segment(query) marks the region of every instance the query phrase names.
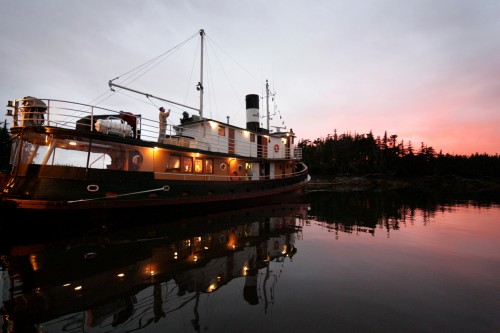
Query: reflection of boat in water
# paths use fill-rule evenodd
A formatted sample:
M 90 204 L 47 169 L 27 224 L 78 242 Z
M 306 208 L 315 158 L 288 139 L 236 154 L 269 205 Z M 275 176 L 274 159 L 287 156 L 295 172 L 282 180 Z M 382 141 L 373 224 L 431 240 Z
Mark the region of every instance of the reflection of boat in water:
M 204 218 L 188 218 L 162 224 L 102 230 L 77 239 L 62 240 L 46 243 L 10 247 L 2 257 L 3 273 L 2 279 L 3 319 L 18 329 L 27 328 L 42 324 L 46 332 L 57 331 L 80 331 L 84 329 L 97 328 L 111 330 L 113 326 L 123 332 L 140 328 L 168 319 L 168 315 L 181 309 L 191 308 L 194 320 L 191 324 L 198 330 L 197 323 L 199 298 L 212 293 L 235 279 L 244 278 L 243 296 L 249 305 L 262 304 L 266 306 L 271 300 L 272 294 L 258 291 L 269 278 L 269 264 L 281 261 L 295 253 L 294 241 L 300 233 L 299 220 L 307 217 L 308 204 L 288 204 L 282 205 L 264 206 L 218 214 L 212 214 Z
M 185 111 L 178 125 L 167 124 L 167 118 L 155 116 L 153 120 L 138 114 L 60 100 L 36 98 L 30 96 L 8 102 L 9 114 L 13 117 L 10 171 L 1 184 L 0 198 L 10 206 L 26 209 L 80 209 L 160 206 L 256 199 L 302 190 L 309 179 L 307 166 L 301 162 L 302 152 L 295 144 L 294 130 L 282 131 L 283 127 L 274 132 L 269 125 L 270 112 L 267 106 L 267 129 L 260 125 L 260 95 L 252 94 L 246 95 L 246 128 L 238 127 L 227 122 L 206 118 L 203 112 L 203 95 L 213 89 L 203 88 L 203 55 L 201 55 L 201 79 L 196 86 L 199 93 L 199 107 L 195 108 L 135 90 L 109 80 L 111 91 L 136 93 L 153 105 L 151 98 L 179 109 L 197 112 L 191 116 Z M 154 66 L 166 58 L 158 57 L 155 63 L 147 62 L 147 66 Z M 272 95 L 266 81 L 266 101 Z M 202 52 L 205 32 L 200 30 Z

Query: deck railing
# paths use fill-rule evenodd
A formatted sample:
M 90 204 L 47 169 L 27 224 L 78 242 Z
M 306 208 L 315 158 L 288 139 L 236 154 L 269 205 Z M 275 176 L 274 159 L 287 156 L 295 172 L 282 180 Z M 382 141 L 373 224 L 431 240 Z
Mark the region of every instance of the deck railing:
M 100 132 L 116 135 L 131 136 L 145 141 L 156 142 L 162 141 L 164 143 L 215 152 L 229 153 L 229 146 L 234 147 L 234 153 L 241 156 L 256 157 L 302 159 L 302 149 L 294 146 L 276 152 L 271 145 L 261 145 L 254 142 L 230 139 L 209 133 L 203 133 L 192 128 L 184 128 L 183 126 L 167 124 L 166 129 L 166 138 L 159 139 L 159 120 L 147 118 L 137 114 L 128 113 L 91 105 L 61 100 L 25 98 L 8 103 L 8 114 L 13 117 L 13 127 L 37 126 L 47 126 L 70 129 L 79 129 L 91 131 L 95 131 L 97 126 L 90 126 L 99 120 L 111 122 L 112 127 L 100 128 Z M 131 131 L 128 131 L 127 122 L 135 118 L 135 126 L 131 126 Z M 190 140 L 178 134 L 189 134 Z

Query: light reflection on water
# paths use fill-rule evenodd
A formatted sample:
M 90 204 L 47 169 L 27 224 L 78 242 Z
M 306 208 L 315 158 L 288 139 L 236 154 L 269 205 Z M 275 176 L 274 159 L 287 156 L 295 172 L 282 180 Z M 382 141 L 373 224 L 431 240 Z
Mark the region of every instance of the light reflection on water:
M 288 204 L 263 206 L 139 227 L 97 229 L 82 236 L 19 245 L 10 237 L 11 245 L 3 248 L 1 289 L 6 333 L 15 326 L 50 332 L 165 332 L 330 332 L 334 331 L 365 332 L 495 332 L 500 326 L 500 205 L 487 200 L 449 200 L 407 197 L 403 194 L 313 193 Z M 64 288 L 63 281 L 83 287 L 79 290 Z

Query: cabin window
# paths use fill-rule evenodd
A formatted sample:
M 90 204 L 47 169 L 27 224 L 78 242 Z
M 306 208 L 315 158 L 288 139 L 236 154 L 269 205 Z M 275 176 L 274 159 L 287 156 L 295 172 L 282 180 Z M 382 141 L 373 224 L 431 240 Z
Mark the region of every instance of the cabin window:
M 202 173 L 203 171 L 203 159 L 195 158 L 194 163 L 194 172 L 197 173 Z
M 226 128 L 226 127 L 219 125 L 218 130 L 218 135 L 221 136 L 225 136 Z
M 211 159 L 206 159 L 205 162 L 205 173 L 209 174 L 213 174 L 214 170 L 213 169 L 213 160 Z
M 180 156 L 178 155 L 170 155 L 169 158 L 167 168 L 167 170 L 171 170 L 180 171 Z
M 186 173 L 191 173 L 193 170 L 193 157 L 183 156 L 181 157 L 182 171 Z
M 21 151 L 21 164 L 34 164 L 54 166 L 57 165 L 61 166 L 82 167 L 86 167 L 89 156 L 93 162 L 97 158 L 101 161 L 99 168 L 105 168 L 104 163 L 104 158 L 105 154 L 101 151 L 95 154 L 93 152 L 89 155 L 89 143 L 88 139 L 70 136 L 56 139 L 53 136 L 39 133 L 31 133 L 25 137 L 22 143 L 23 147 Z M 12 164 L 17 164 L 17 155 L 15 158 Z
M 245 163 L 245 172 L 247 177 L 251 178 L 253 176 L 252 165 L 251 163 Z
M 60 137 L 56 140 L 53 136 L 39 133 L 31 133 L 24 137 L 20 160 L 20 164 L 37 164 L 47 166 L 62 166 L 101 169 L 109 168 L 112 163 L 112 156 L 126 153 L 125 149 L 116 144 L 110 144 L 103 142 L 95 141 L 91 145 L 88 139 L 79 137 L 68 136 Z M 11 154 L 11 164 L 16 165 L 18 162 L 16 154 Z M 13 140 L 13 147 L 21 143 L 17 140 Z M 123 158 L 121 168 L 125 166 L 125 158 Z M 116 165 L 119 160 L 115 159 Z
M 255 142 L 256 141 L 256 137 L 255 134 L 251 133 L 250 136 L 250 142 Z
M 238 170 L 239 172 L 243 171 L 243 167 L 240 163 L 238 166 Z
M 225 164 L 227 163 L 222 162 L 220 165 L 220 169 L 223 170 L 225 170 L 227 165 Z

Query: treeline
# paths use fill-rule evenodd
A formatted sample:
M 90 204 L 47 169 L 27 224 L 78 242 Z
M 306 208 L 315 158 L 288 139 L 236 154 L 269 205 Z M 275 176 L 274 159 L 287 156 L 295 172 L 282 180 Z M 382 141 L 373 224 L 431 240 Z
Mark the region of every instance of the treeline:
M 406 144 L 397 140 L 397 135 L 388 136 L 386 131 L 383 136 L 374 137 L 373 133 L 365 134 L 345 134 L 337 135 L 336 129 L 333 135 L 329 135 L 325 138 L 319 138 L 313 141 L 309 140 L 302 140 L 297 144 L 302 150 L 303 160 L 308 166 L 311 174 L 324 175 L 353 175 L 386 174 L 406 176 L 443 175 L 454 175 L 468 177 L 481 177 L 485 176 L 500 177 L 500 155 L 474 154 L 469 156 L 438 153 L 433 148 L 421 143 L 420 148 L 413 147 L 411 141 Z

